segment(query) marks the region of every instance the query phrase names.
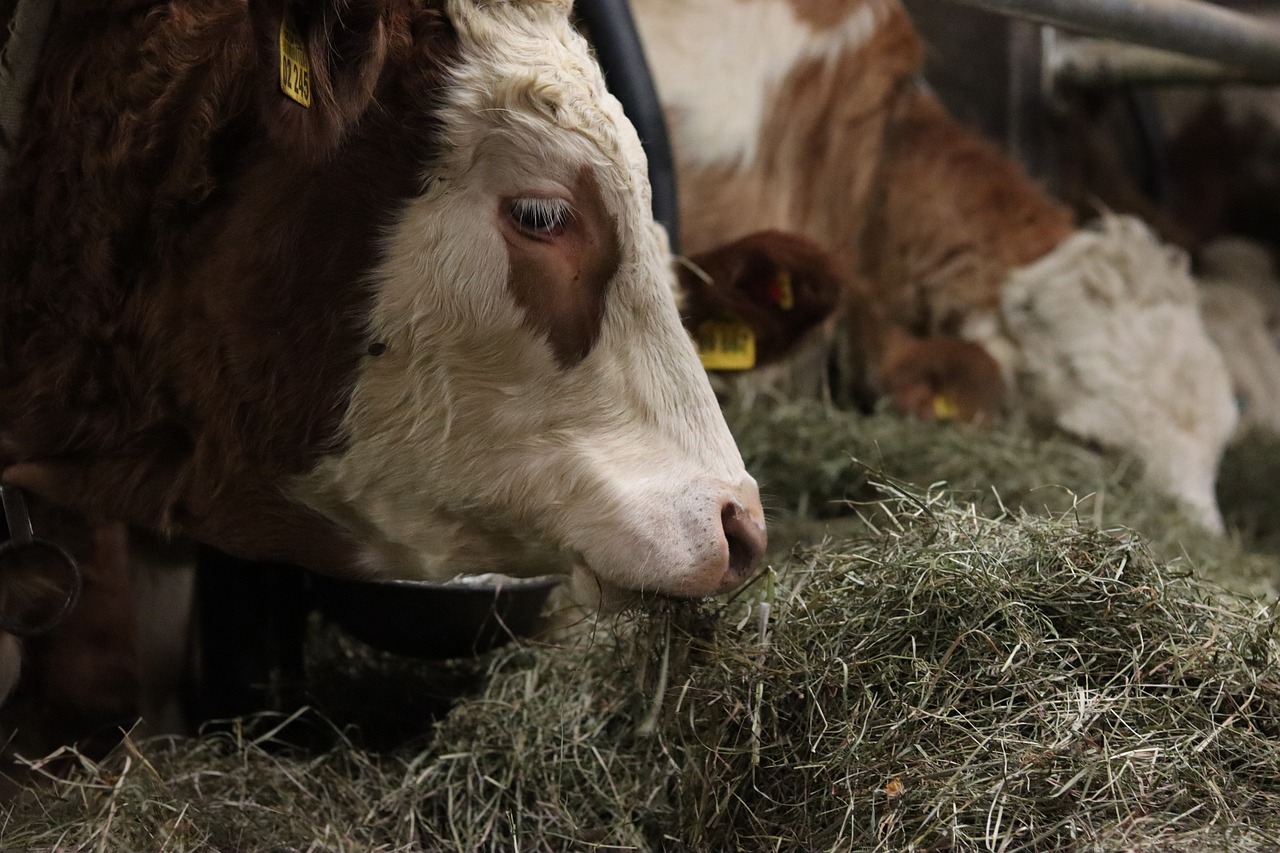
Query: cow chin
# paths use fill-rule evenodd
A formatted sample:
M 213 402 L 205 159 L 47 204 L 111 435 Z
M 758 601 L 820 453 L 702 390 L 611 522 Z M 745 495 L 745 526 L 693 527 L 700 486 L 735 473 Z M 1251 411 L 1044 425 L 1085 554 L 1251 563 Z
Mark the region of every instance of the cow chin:
M 446 581 L 462 575 L 497 573 L 520 577 L 554 574 L 579 576 L 573 586 L 581 603 L 611 611 L 629 602 L 632 592 L 687 598 L 721 594 L 742 584 L 760 562 L 766 541 L 755 480 L 744 474 L 734 480 L 708 475 L 679 478 L 623 476 L 618 472 L 584 465 L 575 466 L 578 476 L 548 472 L 520 477 L 515 490 L 521 499 L 504 507 L 495 502 L 455 512 L 423 499 L 426 495 L 340 504 L 334 500 L 311 505 L 343 525 L 363 545 L 362 574 L 368 577 Z M 559 489 L 556 482 L 573 484 Z

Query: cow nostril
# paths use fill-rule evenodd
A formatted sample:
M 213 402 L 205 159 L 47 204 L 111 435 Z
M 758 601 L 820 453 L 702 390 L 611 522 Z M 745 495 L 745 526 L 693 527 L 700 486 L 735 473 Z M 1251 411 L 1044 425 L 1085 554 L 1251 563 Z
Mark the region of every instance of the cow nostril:
M 734 500 L 725 505 L 722 511 L 722 525 L 729 549 L 728 571 L 733 578 L 740 580 L 753 573 L 762 560 L 767 542 L 764 525 L 754 519 Z

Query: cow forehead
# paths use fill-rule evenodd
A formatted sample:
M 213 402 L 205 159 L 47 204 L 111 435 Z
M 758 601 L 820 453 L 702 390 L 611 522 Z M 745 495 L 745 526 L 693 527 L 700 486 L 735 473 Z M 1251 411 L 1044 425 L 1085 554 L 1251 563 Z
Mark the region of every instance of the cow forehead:
M 622 191 L 635 190 L 635 176 L 644 174 L 645 159 L 637 134 L 626 119 L 617 100 L 610 94 L 585 39 L 574 29 L 569 16 L 571 3 L 558 0 L 523 0 L 517 2 L 454 0 L 449 9 L 458 34 L 461 58 L 450 89 L 448 131 L 454 146 L 467 147 L 496 129 L 523 135 L 523 145 L 532 151 L 551 142 L 563 152 L 565 133 L 577 137 L 577 159 L 590 156 L 597 164 L 612 167 Z

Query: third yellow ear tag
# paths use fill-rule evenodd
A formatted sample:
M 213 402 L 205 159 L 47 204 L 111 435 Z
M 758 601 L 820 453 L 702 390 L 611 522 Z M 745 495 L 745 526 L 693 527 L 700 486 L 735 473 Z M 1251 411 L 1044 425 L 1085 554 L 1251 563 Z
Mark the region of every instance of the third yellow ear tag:
M 935 417 L 939 420 L 952 420 L 957 418 L 960 413 L 958 408 L 953 400 L 947 395 L 943 394 L 939 394 L 934 397 L 933 404 Z
M 756 356 L 754 331 L 749 325 L 736 321 L 706 321 L 699 326 L 695 335 L 700 358 L 704 368 L 708 370 L 750 370 L 755 366 Z
M 311 71 L 307 49 L 300 36 L 290 14 L 286 11 L 282 19 L 279 36 L 280 68 L 280 84 L 282 92 L 291 99 L 305 107 L 311 107 Z

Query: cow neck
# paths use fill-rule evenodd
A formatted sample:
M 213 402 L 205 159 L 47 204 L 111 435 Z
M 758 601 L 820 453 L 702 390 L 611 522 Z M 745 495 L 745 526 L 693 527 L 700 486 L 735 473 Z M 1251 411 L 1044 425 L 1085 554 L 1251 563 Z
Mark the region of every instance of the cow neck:
M 873 245 L 872 241 L 882 236 L 887 231 L 887 203 L 889 191 L 889 172 L 887 152 L 891 151 L 897 140 L 905 117 L 922 84 L 918 77 L 900 77 L 893 85 L 885 101 L 887 115 L 881 129 L 881 140 L 863 214 L 860 244 L 863 248 Z M 871 276 L 875 273 L 875 252 L 863 251 L 859 260 L 860 274 Z
M 924 83 L 918 75 L 903 75 L 895 80 L 884 101 L 886 116 L 880 131 L 881 139 L 863 211 L 862 223 L 858 239 L 860 249 L 857 260 L 858 276 L 868 282 L 876 280 L 880 258 L 872 248 L 880 244 L 888 230 L 889 169 L 887 152 L 891 151 L 900 134 L 904 119 Z M 878 366 L 876 354 L 883 352 L 887 327 L 874 298 L 868 298 L 865 305 L 859 307 L 858 317 L 862 317 L 856 338 L 862 354 L 858 361 L 865 383 Z

